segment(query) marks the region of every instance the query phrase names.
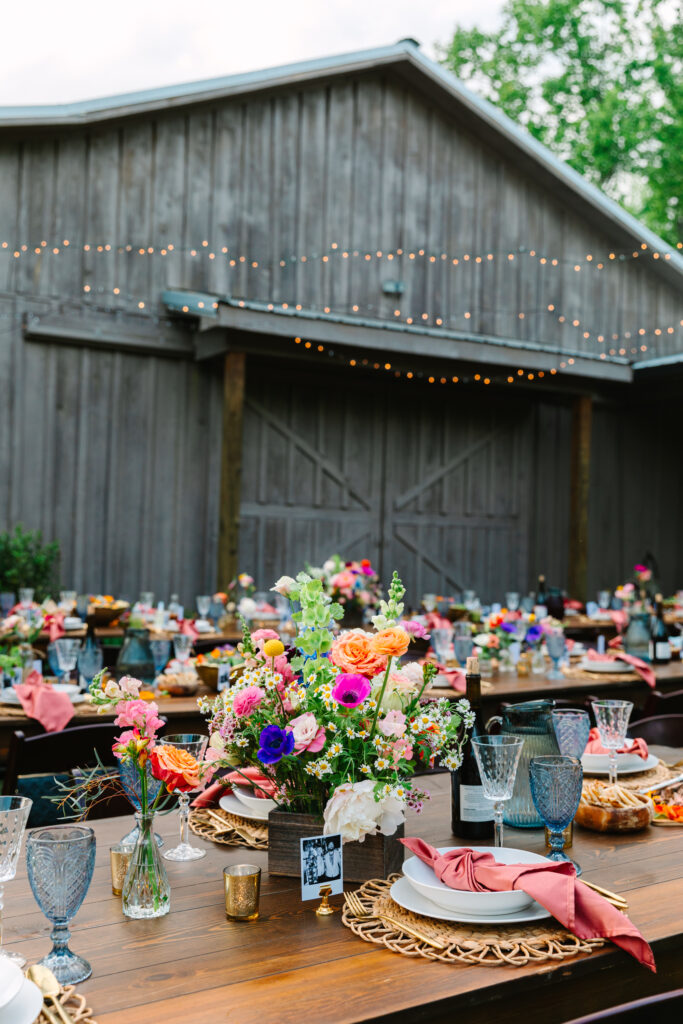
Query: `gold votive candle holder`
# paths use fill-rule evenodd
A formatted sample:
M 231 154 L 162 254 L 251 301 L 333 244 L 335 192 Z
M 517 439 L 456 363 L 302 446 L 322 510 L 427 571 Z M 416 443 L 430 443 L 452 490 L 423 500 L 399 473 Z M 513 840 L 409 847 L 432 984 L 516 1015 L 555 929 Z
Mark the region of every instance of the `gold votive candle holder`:
M 120 897 L 128 868 L 134 849 L 134 845 L 130 844 L 119 843 L 110 848 L 110 860 L 112 883 L 112 891 L 113 895 Z
M 228 919 L 238 921 L 251 921 L 257 919 L 259 915 L 259 907 L 261 868 L 252 864 L 235 864 L 224 868 L 225 911 Z

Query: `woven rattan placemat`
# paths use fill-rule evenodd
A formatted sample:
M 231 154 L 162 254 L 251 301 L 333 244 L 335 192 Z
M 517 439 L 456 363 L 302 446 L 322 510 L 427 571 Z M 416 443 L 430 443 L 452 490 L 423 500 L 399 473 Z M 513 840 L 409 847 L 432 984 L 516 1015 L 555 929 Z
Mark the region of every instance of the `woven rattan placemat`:
M 632 682 L 640 678 L 639 674 L 633 670 L 612 673 L 603 671 L 594 672 L 578 667 L 565 667 L 562 668 L 562 672 L 568 679 L 586 680 L 595 681 L 596 683 L 603 682 Z
M 96 1019 L 92 1017 L 92 1011 L 87 1005 L 85 996 L 76 991 L 75 986 L 64 986 L 61 990 L 59 1000 L 67 1012 L 74 1024 L 97 1024 Z M 50 1024 L 49 1018 L 42 1011 L 34 1024 Z M 52 1005 L 53 1020 L 60 1017 Z
M 196 835 L 216 843 L 226 845 L 238 845 L 260 850 L 268 850 L 268 824 L 250 821 L 217 808 L 210 808 L 201 809 L 197 808 L 191 811 L 189 821 L 191 831 Z
M 639 791 L 651 787 L 680 775 L 683 770 L 683 765 L 670 766 L 660 759 L 657 766 L 646 771 L 626 774 L 618 774 L 618 785 L 628 790 Z M 585 770 L 584 775 L 588 777 L 598 777 L 606 781 L 608 776 L 602 775 L 598 776 Z M 633 729 L 637 728 L 636 722 Z
M 604 939 L 581 940 L 551 918 L 539 924 L 473 925 L 436 920 L 406 911 L 395 903 L 389 893 L 392 884 L 400 875 L 393 875 L 388 879 L 367 881 L 356 893 L 369 916 L 359 916 L 345 903 L 342 916 L 343 923 L 364 941 L 385 947 L 403 955 L 460 964 L 493 966 L 498 965 L 519 966 L 546 961 L 561 961 L 606 945 Z M 446 946 L 440 950 L 415 937 L 414 930 Z

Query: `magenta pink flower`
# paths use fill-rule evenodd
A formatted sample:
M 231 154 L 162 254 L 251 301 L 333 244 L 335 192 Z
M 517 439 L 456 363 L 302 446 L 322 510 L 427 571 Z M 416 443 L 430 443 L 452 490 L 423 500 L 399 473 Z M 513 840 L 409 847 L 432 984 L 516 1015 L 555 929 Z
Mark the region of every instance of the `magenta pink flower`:
M 409 620 L 401 622 L 401 624 L 405 631 L 406 631 L 413 636 L 424 639 L 430 639 L 430 635 L 423 624 L 416 620 Z
M 353 708 L 358 706 L 369 696 L 371 689 L 370 681 L 365 677 L 358 674 L 341 674 L 337 676 L 336 683 L 332 691 L 332 697 L 338 703 L 348 708 Z
M 136 730 L 141 737 L 155 738 L 158 731 L 163 726 L 163 721 L 158 715 L 158 706 L 154 703 L 140 699 L 119 702 L 118 712 L 115 722 L 117 726 Z
M 232 709 L 234 714 L 238 717 L 245 717 L 251 714 L 261 703 L 265 696 L 265 692 L 262 688 L 255 686 L 251 686 L 240 691 L 234 696 Z

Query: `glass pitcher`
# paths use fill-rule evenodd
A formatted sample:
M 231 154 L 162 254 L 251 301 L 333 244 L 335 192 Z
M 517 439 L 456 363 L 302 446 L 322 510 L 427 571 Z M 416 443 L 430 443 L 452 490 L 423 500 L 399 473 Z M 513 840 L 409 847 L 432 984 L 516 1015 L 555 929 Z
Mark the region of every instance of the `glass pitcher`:
M 632 613 L 629 618 L 628 626 L 623 637 L 624 650 L 628 654 L 649 662 L 649 644 L 650 640 L 649 617 L 648 613 Z
M 129 628 L 117 661 L 116 668 L 118 675 L 130 675 L 149 684 L 153 683 L 155 676 L 154 661 L 146 628 Z
M 499 724 L 502 733 L 517 735 L 525 740 L 518 766 L 512 798 L 505 803 L 504 823 L 514 827 L 543 827 L 543 822 L 536 811 L 531 796 L 529 780 L 529 763 L 533 757 L 550 754 L 560 754 L 552 723 L 551 712 L 555 704 L 554 700 L 544 699 L 511 705 L 504 709 L 502 716 L 493 716 L 487 723 L 486 727 L 489 732 L 493 724 Z

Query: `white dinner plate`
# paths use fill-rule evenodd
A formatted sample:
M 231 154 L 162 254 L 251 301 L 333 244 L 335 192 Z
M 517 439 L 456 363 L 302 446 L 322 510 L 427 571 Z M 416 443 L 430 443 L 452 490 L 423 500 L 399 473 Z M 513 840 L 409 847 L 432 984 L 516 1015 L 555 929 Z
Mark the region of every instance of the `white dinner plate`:
M 412 856 L 403 863 L 403 872 L 409 883 L 418 893 L 440 908 L 457 913 L 474 914 L 485 917 L 521 912 L 533 902 L 532 897 L 522 890 L 517 889 L 499 892 L 476 892 L 451 888 L 437 877 L 432 867 L 426 864 L 418 856 Z M 539 854 L 513 848 L 471 847 L 475 853 L 489 853 L 500 864 L 528 864 L 547 863 L 547 859 Z M 459 847 L 441 847 L 438 851 L 443 854 Z
M 579 667 L 585 671 L 600 673 L 636 673 L 632 665 L 619 659 L 612 659 L 608 661 L 603 661 L 591 659 L 587 657 L 580 662 Z
M 650 770 L 658 765 L 660 759 L 651 753 L 646 760 L 635 754 L 617 754 L 617 774 L 633 774 Z M 605 754 L 584 754 L 581 759 L 583 770 L 592 775 L 609 775 L 609 756 Z
M 42 994 L 36 985 L 31 981 L 25 979 L 17 995 L 0 1010 L 0 1024 L 34 1024 L 40 1012 L 43 1002 Z
M 241 817 L 247 820 L 267 822 L 269 813 L 271 808 L 267 807 L 262 811 L 249 808 L 236 797 L 232 794 L 222 796 L 219 803 L 220 808 L 227 812 Z
M 407 878 L 403 877 L 393 883 L 390 892 L 392 899 L 401 907 L 414 913 L 439 920 L 443 920 L 477 924 L 511 924 L 541 920 L 551 917 L 550 913 L 534 900 L 526 909 L 509 914 L 487 915 L 450 911 L 438 906 L 412 888 Z
M 53 684 L 52 688 L 57 692 L 67 692 L 73 704 L 78 704 L 87 700 L 88 694 L 81 692 L 76 686 L 69 685 L 68 690 L 66 684 Z M 19 697 L 14 688 L 15 687 L 6 687 L 0 691 L 0 703 L 15 706 L 20 705 Z

